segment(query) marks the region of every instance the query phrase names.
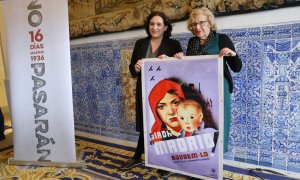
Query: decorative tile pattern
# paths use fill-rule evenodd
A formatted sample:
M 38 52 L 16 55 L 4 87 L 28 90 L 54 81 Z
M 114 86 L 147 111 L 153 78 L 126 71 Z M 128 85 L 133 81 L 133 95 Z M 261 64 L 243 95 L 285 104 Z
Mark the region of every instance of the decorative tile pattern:
M 123 139 L 136 140 L 135 135 L 136 133 L 134 129 L 135 123 L 133 120 L 126 121 L 125 110 L 125 105 L 123 87 L 124 82 L 122 78 L 122 68 L 120 48 L 119 42 L 107 42 L 105 43 L 97 43 L 73 46 L 71 48 L 72 70 L 73 92 L 75 126 L 76 130 L 94 134 L 119 138 L 124 135 Z M 131 135 L 128 137 L 125 135 Z
M 230 136 L 230 152 L 224 156 L 227 159 L 233 159 L 241 161 L 246 157 L 246 162 L 279 169 L 300 172 L 299 150 L 300 144 L 299 132 L 300 90 L 300 60 L 299 51 L 300 47 L 299 34 L 300 24 L 283 24 L 245 29 L 227 30 L 221 31 L 227 34 L 233 39 L 236 48 L 243 61 L 244 66 L 241 73 L 233 74 L 235 82 L 235 92 L 232 97 L 233 101 L 232 106 L 232 113 L 233 115 Z
M 137 78 L 132 78 L 130 73 L 128 69 L 130 63 L 132 51 L 131 49 L 129 50 L 121 50 L 121 54 L 122 60 L 121 58 L 122 68 L 122 82 L 123 90 L 125 105 L 125 117 L 126 121 L 131 123 L 135 123 L 135 109 L 136 111 L 135 99 L 136 79 Z
M 229 144 L 229 152 L 223 156 L 227 159 L 296 172 L 300 172 L 300 68 L 300 23 L 293 24 L 283 24 L 237 29 L 231 29 L 220 31 L 230 36 L 234 43 L 237 51 L 243 62 L 243 70 L 238 73 L 232 73 L 235 84 L 232 100 L 232 119 Z M 130 77 L 128 66 L 136 39 L 120 40 L 108 42 L 78 45 L 71 47 L 73 90 L 75 125 L 76 130 L 87 132 L 92 134 L 112 137 L 122 139 L 136 141 L 138 136 L 135 130 L 135 80 Z M 174 34 L 174 38 L 180 41 L 185 52 L 191 33 Z

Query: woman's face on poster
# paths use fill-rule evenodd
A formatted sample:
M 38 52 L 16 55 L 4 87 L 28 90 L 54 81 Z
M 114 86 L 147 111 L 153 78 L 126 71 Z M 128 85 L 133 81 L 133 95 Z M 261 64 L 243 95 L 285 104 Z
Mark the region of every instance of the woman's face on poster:
M 166 93 L 166 95 L 158 102 L 157 107 L 157 111 L 158 115 L 162 122 L 168 126 L 168 127 L 173 128 L 179 127 L 180 125 L 176 114 L 177 108 L 181 100 L 180 99 L 176 94 L 172 94 Z

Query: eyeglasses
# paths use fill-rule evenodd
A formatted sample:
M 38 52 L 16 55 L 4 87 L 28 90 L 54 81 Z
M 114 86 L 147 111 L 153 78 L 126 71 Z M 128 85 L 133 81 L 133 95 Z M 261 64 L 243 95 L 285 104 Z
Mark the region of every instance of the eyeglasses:
M 192 28 L 196 28 L 198 24 L 199 25 L 201 26 L 199 27 L 202 27 L 206 24 L 207 20 L 205 21 L 200 21 L 195 23 L 191 23 L 190 26 Z

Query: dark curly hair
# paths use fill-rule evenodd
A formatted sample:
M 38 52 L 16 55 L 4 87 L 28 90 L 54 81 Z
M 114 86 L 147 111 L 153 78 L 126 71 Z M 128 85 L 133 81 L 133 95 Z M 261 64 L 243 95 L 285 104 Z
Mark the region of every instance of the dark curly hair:
M 153 12 L 149 14 L 144 24 L 144 27 L 148 36 L 152 36 L 151 35 L 149 31 L 150 20 L 155 16 L 158 16 L 162 18 L 163 20 L 164 25 L 167 26 L 167 30 L 164 33 L 164 37 L 170 37 L 171 35 L 172 29 L 173 29 L 172 25 L 170 21 L 166 15 L 165 13 L 157 11 L 153 11 Z

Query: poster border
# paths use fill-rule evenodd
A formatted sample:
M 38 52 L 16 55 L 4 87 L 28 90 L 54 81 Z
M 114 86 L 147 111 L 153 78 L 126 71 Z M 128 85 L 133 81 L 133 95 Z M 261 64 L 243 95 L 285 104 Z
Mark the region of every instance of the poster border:
M 211 59 L 217 61 L 218 75 L 218 83 L 219 87 L 218 94 L 219 103 L 218 101 L 219 109 L 219 113 L 218 111 L 219 117 L 219 126 L 218 130 L 221 135 L 221 137 L 219 134 L 219 144 L 218 148 L 219 152 L 218 171 L 218 179 L 221 180 L 223 177 L 223 144 L 224 124 L 223 126 L 224 120 L 224 95 L 223 90 L 224 86 L 223 81 L 223 58 L 218 55 L 203 55 L 201 56 L 186 56 L 185 55 L 183 59 L 179 59 L 172 57 L 166 58 L 161 62 L 178 61 L 194 61 L 209 60 Z M 215 179 L 210 177 L 205 176 L 188 173 L 189 172 L 180 171 L 173 169 L 165 167 L 149 164 L 148 153 L 148 139 L 147 132 L 146 111 L 146 107 L 147 99 L 145 96 L 146 85 L 145 80 L 145 75 L 146 71 L 144 70 L 145 64 L 145 63 L 159 60 L 161 59 L 155 58 L 148 58 L 144 59 L 144 63 L 142 65 L 142 70 L 141 75 L 142 79 L 142 92 L 143 110 L 144 108 L 143 115 L 143 131 L 144 135 L 145 155 L 145 166 L 166 170 L 171 172 L 178 173 L 189 176 L 198 178 L 213 179 L 211 180 Z

